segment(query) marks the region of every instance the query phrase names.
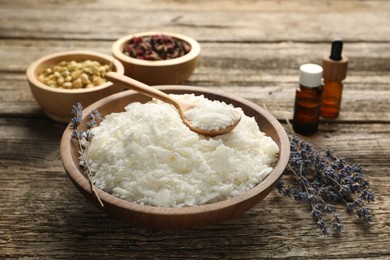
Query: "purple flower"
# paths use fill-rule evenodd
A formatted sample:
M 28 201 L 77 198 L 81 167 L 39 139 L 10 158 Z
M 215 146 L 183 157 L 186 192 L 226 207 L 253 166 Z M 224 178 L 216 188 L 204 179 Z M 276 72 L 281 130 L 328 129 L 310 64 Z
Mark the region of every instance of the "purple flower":
M 368 189 L 369 185 L 368 181 L 363 178 L 363 169 L 360 165 L 354 164 L 348 164 L 345 159 L 337 157 L 332 150 L 327 150 L 317 149 L 307 141 L 303 141 L 294 135 L 290 140 L 291 151 L 289 161 L 289 168 L 294 178 L 286 179 L 289 181 L 288 186 L 285 181 L 281 180 L 276 185 L 278 192 L 284 196 L 294 198 L 297 202 L 306 204 L 311 207 L 311 215 L 324 236 L 330 233 L 327 227 L 327 222 L 331 224 L 332 229 L 336 232 L 342 231 L 343 227 L 340 216 L 336 215 L 332 218 L 326 217 L 330 214 L 335 214 L 338 204 L 344 205 L 348 213 L 356 213 L 359 218 L 365 223 L 371 223 L 373 220 L 370 210 L 365 204 L 375 200 L 375 195 L 372 191 Z M 295 179 L 295 182 L 290 181 Z

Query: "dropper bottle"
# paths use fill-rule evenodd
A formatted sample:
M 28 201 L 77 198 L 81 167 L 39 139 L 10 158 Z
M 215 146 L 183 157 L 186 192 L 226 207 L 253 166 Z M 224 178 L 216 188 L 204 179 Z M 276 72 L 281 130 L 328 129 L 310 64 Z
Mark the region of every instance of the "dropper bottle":
M 319 123 L 321 100 L 322 86 L 323 88 L 322 79 L 322 74 L 323 70 L 321 66 L 314 64 L 305 64 L 300 66 L 299 75 L 299 85 L 296 89 L 296 94 L 295 99 L 293 121 L 293 128 L 294 132 L 304 135 L 309 135 L 313 134 L 317 131 Z
M 348 58 L 342 56 L 343 42 L 341 39 L 337 39 L 332 42 L 331 53 L 329 57 L 324 57 L 322 65 L 323 69 L 323 74 L 324 84 L 322 98 L 321 112 L 321 116 L 329 118 L 334 118 L 338 117 L 341 107 L 341 102 L 343 86 L 342 81 L 346 78 L 347 72 L 348 62 Z

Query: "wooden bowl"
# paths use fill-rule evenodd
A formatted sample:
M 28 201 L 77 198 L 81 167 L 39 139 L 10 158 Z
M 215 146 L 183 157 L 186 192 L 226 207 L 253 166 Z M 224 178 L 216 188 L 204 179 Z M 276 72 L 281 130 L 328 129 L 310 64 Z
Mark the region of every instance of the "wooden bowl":
M 125 73 L 122 65 L 119 61 L 108 55 L 90 51 L 66 51 L 47 55 L 38 59 L 31 63 L 27 69 L 26 74 L 30 89 L 35 99 L 42 108 L 43 112 L 50 118 L 56 121 L 66 123 L 70 122 L 72 106 L 78 102 L 82 102 L 85 106 L 89 105 L 98 100 L 120 91 L 118 88 L 112 87 L 114 86 L 110 81 L 95 87 L 79 89 L 65 89 L 50 87 L 38 80 L 38 75 L 47 68 L 51 67 L 62 61 L 71 61 L 73 60 L 79 62 L 87 60 L 97 61 L 103 64 L 113 63 L 115 71 L 121 74 Z
M 168 32 L 142 32 L 125 36 L 117 40 L 112 46 L 112 55 L 122 63 L 125 69 L 125 75 L 149 85 L 172 85 L 181 84 L 186 81 L 194 71 L 199 59 L 200 51 L 200 46 L 197 41 L 189 37 L 180 34 Z M 191 51 L 185 55 L 178 58 L 165 60 L 152 61 L 133 58 L 124 54 L 124 49 L 127 43 L 134 37 L 150 36 L 153 35 L 166 35 L 187 42 L 191 47 Z
M 69 124 L 62 137 L 60 149 L 63 165 L 70 178 L 78 190 L 90 201 L 109 215 L 120 219 L 128 223 L 155 229 L 173 229 L 212 225 L 239 216 L 265 198 L 274 187 L 277 181 L 281 176 L 288 162 L 290 150 L 288 137 L 283 127 L 273 116 L 255 104 L 242 98 L 234 97 L 204 88 L 185 86 L 160 86 L 159 89 L 167 93 L 176 94 L 192 93 L 199 95 L 203 94 L 207 99 L 218 100 L 230 103 L 237 107 L 241 107 L 246 115 L 255 118 L 261 130 L 273 139 L 278 145 L 280 149 L 279 157 L 272 172 L 260 183 L 250 190 L 235 197 L 223 201 L 199 206 L 179 208 L 166 208 L 142 205 L 117 198 L 97 188 L 97 192 L 104 204 L 104 208 L 100 206 L 95 196 L 91 193 L 90 184 L 80 170 L 78 147 L 76 140 L 71 138 L 72 129 Z M 131 102 L 146 102 L 151 99 L 131 90 L 104 98 L 84 109 L 82 127 L 87 121 L 86 117 L 93 109 L 97 109 L 103 116 L 115 112 L 122 112 L 124 107 Z

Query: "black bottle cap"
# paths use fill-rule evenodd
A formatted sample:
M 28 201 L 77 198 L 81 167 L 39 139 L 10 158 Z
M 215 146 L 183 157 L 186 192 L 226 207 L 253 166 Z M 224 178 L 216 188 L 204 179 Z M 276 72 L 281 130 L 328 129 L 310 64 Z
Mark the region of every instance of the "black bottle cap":
M 338 61 L 342 60 L 342 55 L 343 41 L 341 39 L 337 39 L 333 41 L 332 44 L 330 57 L 329 57 L 331 60 Z

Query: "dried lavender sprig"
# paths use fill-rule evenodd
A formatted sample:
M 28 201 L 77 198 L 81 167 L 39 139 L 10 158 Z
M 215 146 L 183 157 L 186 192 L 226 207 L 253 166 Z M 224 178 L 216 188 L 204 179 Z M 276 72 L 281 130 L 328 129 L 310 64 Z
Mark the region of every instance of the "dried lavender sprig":
M 73 116 L 71 120 L 73 130 L 72 134 L 72 138 L 74 138 L 78 141 L 80 158 L 80 165 L 83 169 L 83 173 L 87 176 L 92 192 L 98 200 L 101 207 L 105 207 L 99 196 L 93 183 L 92 175 L 90 167 L 84 155 L 85 147 L 85 143 L 91 141 L 93 135 L 90 129 L 97 125 L 97 120 L 101 119 L 100 113 L 96 110 L 94 110 L 88 115 L 89 119 L 87 125 L 88 130 L 85 132 L 80 130 L 80 126 L 82 119 L 82 114 L 83 108 L 82 104 L 78 102 L 77 104 L 73 106 L 71 112 Z
M 340 159 L 334 156 L 333 152 L 328 150 L 325 157 L 328 161 L 325 160 L 323 164 L 327 164 L 331 165 L 331 168 L 325 168 L 327 175 L 320 171 L 323 169 L 316 169 L 316 178 L 320 177 L 318 180 L 323 183 L 329 183 L 329 188 L 333 188 L 336 192 L 338 188 L 338 193 L 339 201 L 343 201 L 346 203 L 351 200 L 352 209 L 356 209 L 365 204 L 364 201 L 370 202 L 374 200 L 375 196 L 373 192 L 368 189 L 369 185 L 368 182 L 363 179 L 362 174 L 362 168 L 363 167 L 351 164 L 347 164 L 344 159 Z M 354 196 L 354 194 L 361 191 L 362 193 L 358 196 Z
M 337 232 L 341 232 L 341 230 L 345 227 L 342 224 L 341 217 L 337 215 L 335 215 L 333 219 L 331 221 L 332 229 L 336 231 Z
M 369 183 L 362 178 L 362 166 L 346 163 L 345 159 L 341 159 L 336 157 L 333 152 L 329 150 L 321 153 L 308 142 L 299 140 L 297 136 L 293 136 L 290 141 L 291 149 L 289 164 L 289 169 L 293 172 L 297 182 L 294 187 L 289 186 L 285 188 L 285 184 L 282 180 L 277 184 L 277 188 L 280 193 L 285 196 L 292 197 L 297 201 L 302 201 L 310 205 L 312 210 L 311 214 L 324 236 L 328 234 L 325 218 L 326 214 L 334 213 L 337 207 L 330 202 L 344 202 L 348 212 L 355 212 L 359 219 L 368 224 L 374 220 L 370 210 L 364 205 L 375 200 L 375 194 L 369 189 Z M 334 231 L 338 232 L 342 230 L 343 226 L 341 222 L 341 217 L 335 215 L 330 223 Z

